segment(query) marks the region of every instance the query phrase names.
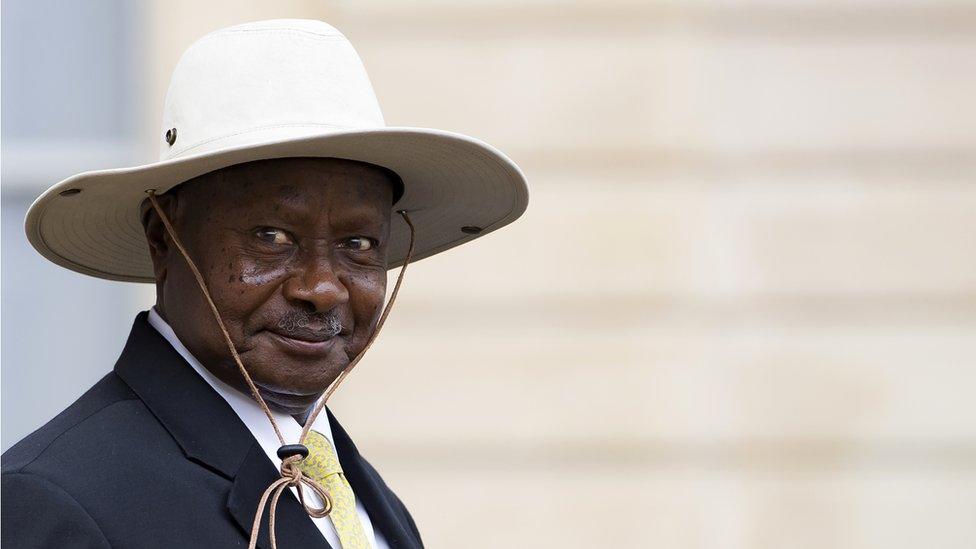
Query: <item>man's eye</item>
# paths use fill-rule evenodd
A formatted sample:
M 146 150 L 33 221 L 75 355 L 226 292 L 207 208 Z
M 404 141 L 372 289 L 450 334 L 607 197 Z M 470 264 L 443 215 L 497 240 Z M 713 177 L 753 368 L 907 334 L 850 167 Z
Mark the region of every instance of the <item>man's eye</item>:
M 368 251 L 372 249 L 376 246 L 376 242 L 372 238 L 357 236 L 359 237 L 351 237 L 344 240 L 341 245 L 344 248 L 350 249 L 354 251 Z
M 289 234 L 284 230 L 271 227 L 263 227 L 255 231 L 256 236 L 263 241 L 270 244 L 281 245 L 291 244 L 292 240 Z

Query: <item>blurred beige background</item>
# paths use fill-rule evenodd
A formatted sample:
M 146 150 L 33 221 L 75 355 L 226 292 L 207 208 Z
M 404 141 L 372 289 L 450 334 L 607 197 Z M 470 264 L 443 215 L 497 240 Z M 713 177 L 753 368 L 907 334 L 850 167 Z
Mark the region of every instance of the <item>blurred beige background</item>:
M 366 63 L 388 124 L 439 127 L 478 136 L 511 154 L 530 181 L 531 203 L 524 219 L 471 245 L 413 265 L 385 333 L 332 405 L 363 451 L 412 510 L 429 547 L 847 548 L 971 548 L 976 540 L 976 5 L 959 1 L 541 1 L 164 1 L 147 2 L 138 13 L 137 163 L 153 159 L 160 111 L 170 72 L 185 46 L 214 28 L 263 18 L 306 17 L 328 20 L 349 37 Z M 125 285 L 124 322 L 151 303 L 150 289 Z M 20 328 L 4 318 L 4 337 Z M 111 362 L 90 365 L 99 376 Z

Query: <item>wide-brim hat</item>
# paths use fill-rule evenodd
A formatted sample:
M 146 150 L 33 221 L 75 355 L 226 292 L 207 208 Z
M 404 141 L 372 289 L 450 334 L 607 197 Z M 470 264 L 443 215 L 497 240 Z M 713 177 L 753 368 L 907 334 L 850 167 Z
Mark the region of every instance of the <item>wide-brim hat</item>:
M 427 128 L 386 126 L 362 62 L 350 43 L 339 31 L 324 22 L 308 20 L 274 20 L 246 24 L 215 31 L 195 42 L 182 56 L 173 74 L 164 107 L 159 162 L 134 167 L 84 172 L 52 186 L 31 205 L 24 223 L 29 241 L 44 257 L 68 269 L 105 279 L 152 283 L 154 276 L 139 210 L 149 188 L 161 193 L 202 174 L 236 164 L 265 159 L 293 157 L 332 157 L 372 163 L 393 170 L 403 181 L 403 194 L 394 209 L 407 211 L 416 228 L 415 261 L 478 238 L 517 219 L 527 207 L 528 195 L 524 176 L 516 164 L 497 149 L 478 139 L 452 132 Z M 403 263 L 409 240 L 408 227 L 399 216 L 393 216 L 388 260 L 390 269 Z

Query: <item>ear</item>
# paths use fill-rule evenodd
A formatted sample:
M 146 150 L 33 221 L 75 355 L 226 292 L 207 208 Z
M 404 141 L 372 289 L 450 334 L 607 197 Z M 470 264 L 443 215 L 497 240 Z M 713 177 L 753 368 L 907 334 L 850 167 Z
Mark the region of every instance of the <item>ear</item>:
M 162 221 L 147 197 L 141 205 L 141 218 L 150 252 L 157 288 L 160 289 L 165 281 L 169 263 L 171 259 L 171 253 L 175 249 Z M 158 203 L 172 223 L 176 223 L 177 197 L 172 194 L 156 195 Z

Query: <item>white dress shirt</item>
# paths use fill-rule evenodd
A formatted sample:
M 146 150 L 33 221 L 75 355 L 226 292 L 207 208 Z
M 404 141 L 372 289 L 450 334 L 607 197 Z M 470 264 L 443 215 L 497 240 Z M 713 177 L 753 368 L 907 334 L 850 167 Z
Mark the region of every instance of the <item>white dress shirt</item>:
M 280 443 L 269 420 L 258 404 L 249 396 L 243 394 L 220 380 L 204 367 L 185 347 L 168 324 L 153 307 L 149 310 L 148 321 L 213 389 L 228 403 L 257 441 L 275 466 L 280 466 L 280 461 L 276 454 Z M 302 426 L 291 416 L 271 410 L 286 443 L 297 443 L 301 434 Z M 356 503 L 358 515 L 371 546 L 377 549 L 390 549 L 380 532 L 374 532 L 370 518 L 361 502 L 357 496 Z M 331 546 L 336 549 L 341 547 L 338 535 L 329 517 L 311 518 Z M 330 423 L 326 413 L 321 413 L 316 419 L 312 428 L 324 435 L 335 448 Z M 315 493 L 305 488 L 305 495 L 311 505 L 320 506 L 322 502 Z M 293 486 L 291 490 L 297 494 Z

